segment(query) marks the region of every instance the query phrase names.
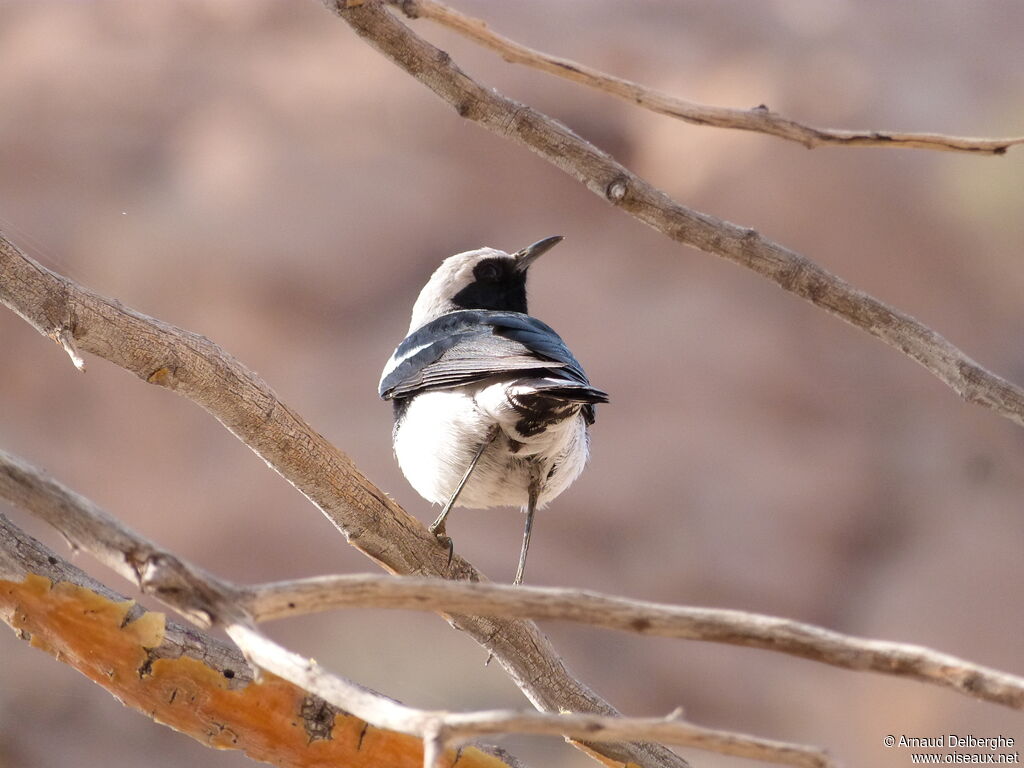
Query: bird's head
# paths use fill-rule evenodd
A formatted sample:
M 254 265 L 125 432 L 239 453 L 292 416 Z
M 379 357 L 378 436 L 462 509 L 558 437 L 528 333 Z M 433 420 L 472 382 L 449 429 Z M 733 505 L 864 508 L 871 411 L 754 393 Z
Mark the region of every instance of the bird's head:
M 487 247 L 450 256 L 442 262 L 421 291 L 413 308 L 410 332 L 443 315 L 457 310 L 474 309 L 527 312 L 526 279 L 529 267 L 536 259 L 562 240 L 560 235 L 541 240 L 513 254 Z

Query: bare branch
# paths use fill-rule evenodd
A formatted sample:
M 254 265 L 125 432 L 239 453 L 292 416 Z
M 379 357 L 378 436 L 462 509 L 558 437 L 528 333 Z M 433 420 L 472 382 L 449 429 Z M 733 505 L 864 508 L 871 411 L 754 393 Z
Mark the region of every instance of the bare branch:
M 487 579 L 458 554 L 449 563 L 448 552 L 422 525 L 367 479 L 348 458 L 278 398 L 268 384 L 209 339 L 147 316 L 84 288 L 27 257 L 0 233 L 0 300 L 46 336 L 52 328 L 68 326 L 81 349 L 107 359 L 149 382 L 173 390 L 203 407 L 323 512 L 352 545 L 390 572 L 475 581 Z M 446 614 L 449 624 L 469 635 L 494 656 L 533 705 L 542 710 L 618 714 L 616 709 L 572 675 L 549 641 L 530 621 Z M 626 744 L 595 744 L 593 748 L 610 759 L 655 768 L 682 768 L 687 762 L 659 744 L 634 743 Z
M 681 205 L 552 118 L 477 83 L 454 64 L 449 55 L 421 39 L 375 1 L 347 9 L 341 0 L 322 0 L 328 8 L 338 14 L 365 40 L 452 106 L 459 114 L 533 151 L 587 186 L 592 192 L 670 238 L 724 258 L 756 272 L 787 291 L 809 301 L 850 324 L 873 335 L 916 361 L 966 400 L 988 408 L 1020 425 L 1024 425 L 1024 390 L 984 368 L 936 332 L 905 313 L 874 298 L 801 255 L 760 235 L 757 231 L 729 223 Z
M 0 450 L 0 496 L 32 513 L 59 531 L 74 546 L 88 551 L 113 570 L 202 626 L 223 625 L 249 660 L 274 657 L 281 666 L 258 664 L 299 685 L 305 690 L 326 694 L 321 697 L 354 714 L 371 713 L 366 719 L 381 727 L 404 726 L 392 729 L 407 732 L 417 711 L 339 677 L 327 675 L 313 662 L 286 651 L 249 628 L 250 619 L 244 608 L 240 589 L 185 561 L 133 531 L 98 506 L 22 460 Z
M 253 628 L 243 606 L 244 591 L 207 573 L 135 533 L 100 508 L 19 459 L 0 451 L 0 495 L 30 510 L 65 534 L 74 545 L 90 550 L 121 573 L 132 573 L 139 587 L 185 615 L 222 625 L 251 663 L 376 726 L 422 738 L 430 764 L 437 764 L 438 748 L 484 735 L 515 733 L 546 734 L 586 740 L 592 750 L 595 743 L 649 739 L 789 765 L 821 768 L 832 764 L 822 750 L 698 727 L 677 719 L 623 718 L 618 716 L 497 711 L 468 713 L 422 710 L 409 707 L 324 670 L 315 661 L 290 652 Z
M 380 730 L 284 680 L 266 675 L 255 681 L 248 664 L 236 648 L 202 632 L 165 619 L 163 614 L 149 611 L 99 583 L 0 516 L 0 617 L 21 637 L 66 663 L 117 697 L 120 702 L 211 747 L 240 750 L 253 759 L 287 768 L 314 768 L 328 764 L 367 768 L 380 765 L 385 758 L 390 768 L 419 768 L 423 759 L 420 739 L 392 731 Z M 460 768 L 498 768 L 494 758 L 472 747 L 464 749 L 459 761 Z
M 559 714 L 534 712 L 490 711 L 467 713 L 415 710 L 374 695 L 361 695 L 350 689 L 352 684 L 323 671 L 315 661 L 303 658 L 284 649 L 249 626 L 234 623 L 225 630 L 254 664 L 295 683 L 323 698 L 381 727 L 421 736 L 424 740 L 424 766 L 435 766 L 442 747 L 485 735 L 499 735 L 512 733 L 551 735 L 587 741 L 593 749 L 593 743 L 644 739 L 787 765 L 821 768 L 833 765 L 827 754 L 821 749 L 761 739 L 747 735 L 704 728 L 675 719 L 628 718 L 568 713 Z
M 667 605 L 600 594 L 583 590 L 406 578 L 398 580 L 377 575 L 339 575 L 267 584 L 249 587 L 243 605 L 254 621 L 261 622 L 345 607 L 366 607 L 453 612 L 564 620 L 643 634 L 745 646 L 784 653 L 847 669 L 871 671 L 914 679 L 952 689 L 969 696 L 1018 709 L 1024 709 L 1024 678 L 916 645 L 853 637 L 797 621 L 740 611 Z
M 85 363 L 74 342 L 74 339 L 68 328 L 60 328 L 56 333 L 56 339 L 61 345 L 71 360 L 76 369 L 81 372 L 85 372 Z
M 411 18 L 426 18 L 448 28 L 502 56 L 508 62 L 520 64 L 609 93 L 655 112 L 680 119 L 693 124 L 763 133 L 799 143 L 809 148 L 827 145 L 913 148 L 993 155 L 1002 155 L 1012 146 L 1024 143 L 1024 137 L 994 139 L 950 136 L 930 133 L 899 133 L 884 131 L 861 131 L 817 128 L 792 120 L 770 110 L 763 105 L 747 110 L 697 104 L 622 78 L 607 74 L 576 62 L 537 51 L 492 31 L 484 21 L 462 13 L 435 0 L 389 0 Z
M 628 739 L 638 737 L 734 756 L 793 766 L 822 767 L 835 765 L 826 753 L 819 749 L 697 727 L 677 719 L 672 715 L 666 718 L 638 718 L 626 719 L 574 714 L 550 715 L 545 713 L 527 712 L 520 713 L 496 711 L 457 715 L 446 715 L 442 722 L 442 735 L 447 743 L 458 739 L 491 734 L 522 733 L 557 735 L 567 733 L 594 741 Z
M 38 576 L 53 584 L 61 583 L 82 588 L 98 598 L 120 606 L 121 615 L 117 623 L 118 629 L 138 621 L 149 613 L 141 606 L 96 580 L 17 527 L 0 513 L 0 579 L 22 581 L 30 575 Z M 236 648 L 216 638 L 173 621 L 166 621 L 161 614 L 149 614 L 160 620 L 152 633 L 160 642 L 147 647 L 150 667 L 155 660 L 187 658 L 201 661 L 223 680 L 229 680 L 232 688 L 250 683 L 252 679 L 248 665 Z M 137 669 L 133 677 L 139 677 Z
M 419 737 L 423 724 L 436 716 L 403 705 L 343 678 L 323 672 L 313 661 L 289 652 L 248 627 L 249 619 L 240 603 L 241 590 L 168 552 L 129 528 L 90 501 L 20 459 L 0 450 L 0 496 L 36 515 L 64 535 L 73 547 L 87 550 L 107 566 L 184 615 L 204 626 L 222 624 L 248 660 L 335 706 L 381 728 Z M 4 520 L 0 541 L 4 546 L 17 530 Z M 121 645 L 116 651 L 122 655 L 126 650 Z M 119 629 L 122 621 L 113 623 Z
M 193 621 L 207 626 L 213 623 L 218 612 L 227 608 L 233 615 L 238 612 L 231 604 L 235 594 L 225 585 L 210 588 L 216 581 L 213 576 L 175 558 L 134 532 L 90 501 L 44 474 L 27 462 L 0 450 L 0 497 L 31 512 L 61 533 L 73 547 L 87 550 L 106 566 L 132 583 L 137 583 L 151 591 L 172 593 L 183 590 L 195 593 L 188 605 L 182 607 L 193 611 L 187 616 Z
M 424 745 L 423 764 L 423 768 L 442 768 L 442 760 L 445 744 L 442 728 L 439 723 L 431 723 L 424 731 L 423 739 Z

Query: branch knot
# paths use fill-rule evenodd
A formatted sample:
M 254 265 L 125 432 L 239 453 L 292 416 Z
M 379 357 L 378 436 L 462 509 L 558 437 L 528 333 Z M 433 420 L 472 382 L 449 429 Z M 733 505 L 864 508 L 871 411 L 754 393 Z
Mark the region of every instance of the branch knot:
M 619 176 L 606 186 L 605 193 L 606 198 L 613 204 L 619 204 L 626 197 L 628 190 L 628 179 L 623 176 Z

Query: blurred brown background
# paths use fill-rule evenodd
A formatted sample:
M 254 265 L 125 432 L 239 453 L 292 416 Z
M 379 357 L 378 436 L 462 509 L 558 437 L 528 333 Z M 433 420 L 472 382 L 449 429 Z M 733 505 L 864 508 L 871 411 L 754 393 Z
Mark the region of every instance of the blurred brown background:
M 464 121 L 313 2 L 216 0 L 177 2 L 5 0 L 0 4 L 0 226 L 41 262 L 149 314 L 209 336 L 265 377 L 279 394 L 421 520 L 434 515 L 406 484 L 390 455 L 390 407 L 375 396 L 379 371 L 405 330 L 420 285 L 445 255 L 486 244 L 510 250 L 555 233 L 568 239 L 532 271 L 531 311 L 557 328 L 613 403 L 600 409 L 590 470 L 538 520 L 527 580 L 658 600 L 775 613 L 851 633 L 923 644 L 1022 674 L 1024 430 L 957 397 L 910 360 L 735 266 L 677 245 L 608 206 L 544 161 Z M 422 21 L 414 29 L 440 44 L 472 75 L 557 117 L 686 204 L 762 231 L 929 324 L 997 372 L 1024 382 L 1024 147 L 998 158 L 891 149 L 806 149 L 773 138 L 689 126 L 503 61 Z M 458 2 L 520 41 L 695 100 L 744 108 L 762 103 L 814 124 L 987 135 L 1024 133 L 1024 6 L 1014 0 L 618 2 Z M 313 508 L 201 410 L 94 357 L 80 376 L 60 349 L 6 310 L 0 313 L 0 446 L 38 463 L 139 530 L 226 577 L 255 581 L 372 569 Z M 635 637 L 550 622 L 544 626 L 579 674 L 628 714 L 660 715 L 681 705 L 697 723 L 827 746 L 849 765 L 908 766 L 909 751 L 881 747 L 885 734 L 1024 737 L 1021 715 L 914 682 L 842 671 L 765 652 Z M 0 766 L 243 766 L 239 755 L 213 752 L 147 720 L 3 629 L 0 633 Z M 526 707 L 523 698 L 478 648 L 432 615 L 353 611 L 271 626 L 274 636 L 340 672 L 419 707 Z M 459 551 L 496 579 L 512 578 L 521 536 L 520 514 L 457 511 L 449 525 Z M 536 766 L 586 766 L 592 763 L 555 740 L 508 739 L 505 744 Z M 686 753 L 700 767 L 753 764 L 699 753 Z M 119 589 L 131 590 L 81 554 L 75 561 Z

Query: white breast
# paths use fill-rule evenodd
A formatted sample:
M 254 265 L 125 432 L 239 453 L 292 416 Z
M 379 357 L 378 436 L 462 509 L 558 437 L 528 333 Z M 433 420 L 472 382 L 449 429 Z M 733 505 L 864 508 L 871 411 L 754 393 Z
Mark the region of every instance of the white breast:
M 442 504 L 447 501 L 493 426 L 498 425 L 502 430 L 486 450 L 459 498 L 457 506 L 480 508 L 495 506 L 526 506 L 530 463 L 540 463 L 540 477 L 545 478 L 539 499 L 539 507 L 547 504 L 568 487 L 582 472 L 587 459 L 588 440 L 585 422 L 577 407 L 562 421 L 533 436 L 523 437 L 513 428 L 518 416 L 512 410 L 507 398 L 508 388 L 515 386 L 508 380 L 494 380 L 462 387 L 421 393 L 412 399 L 395 431 L 394 448 L 400 467 L 412 486 L 431 503 Z

